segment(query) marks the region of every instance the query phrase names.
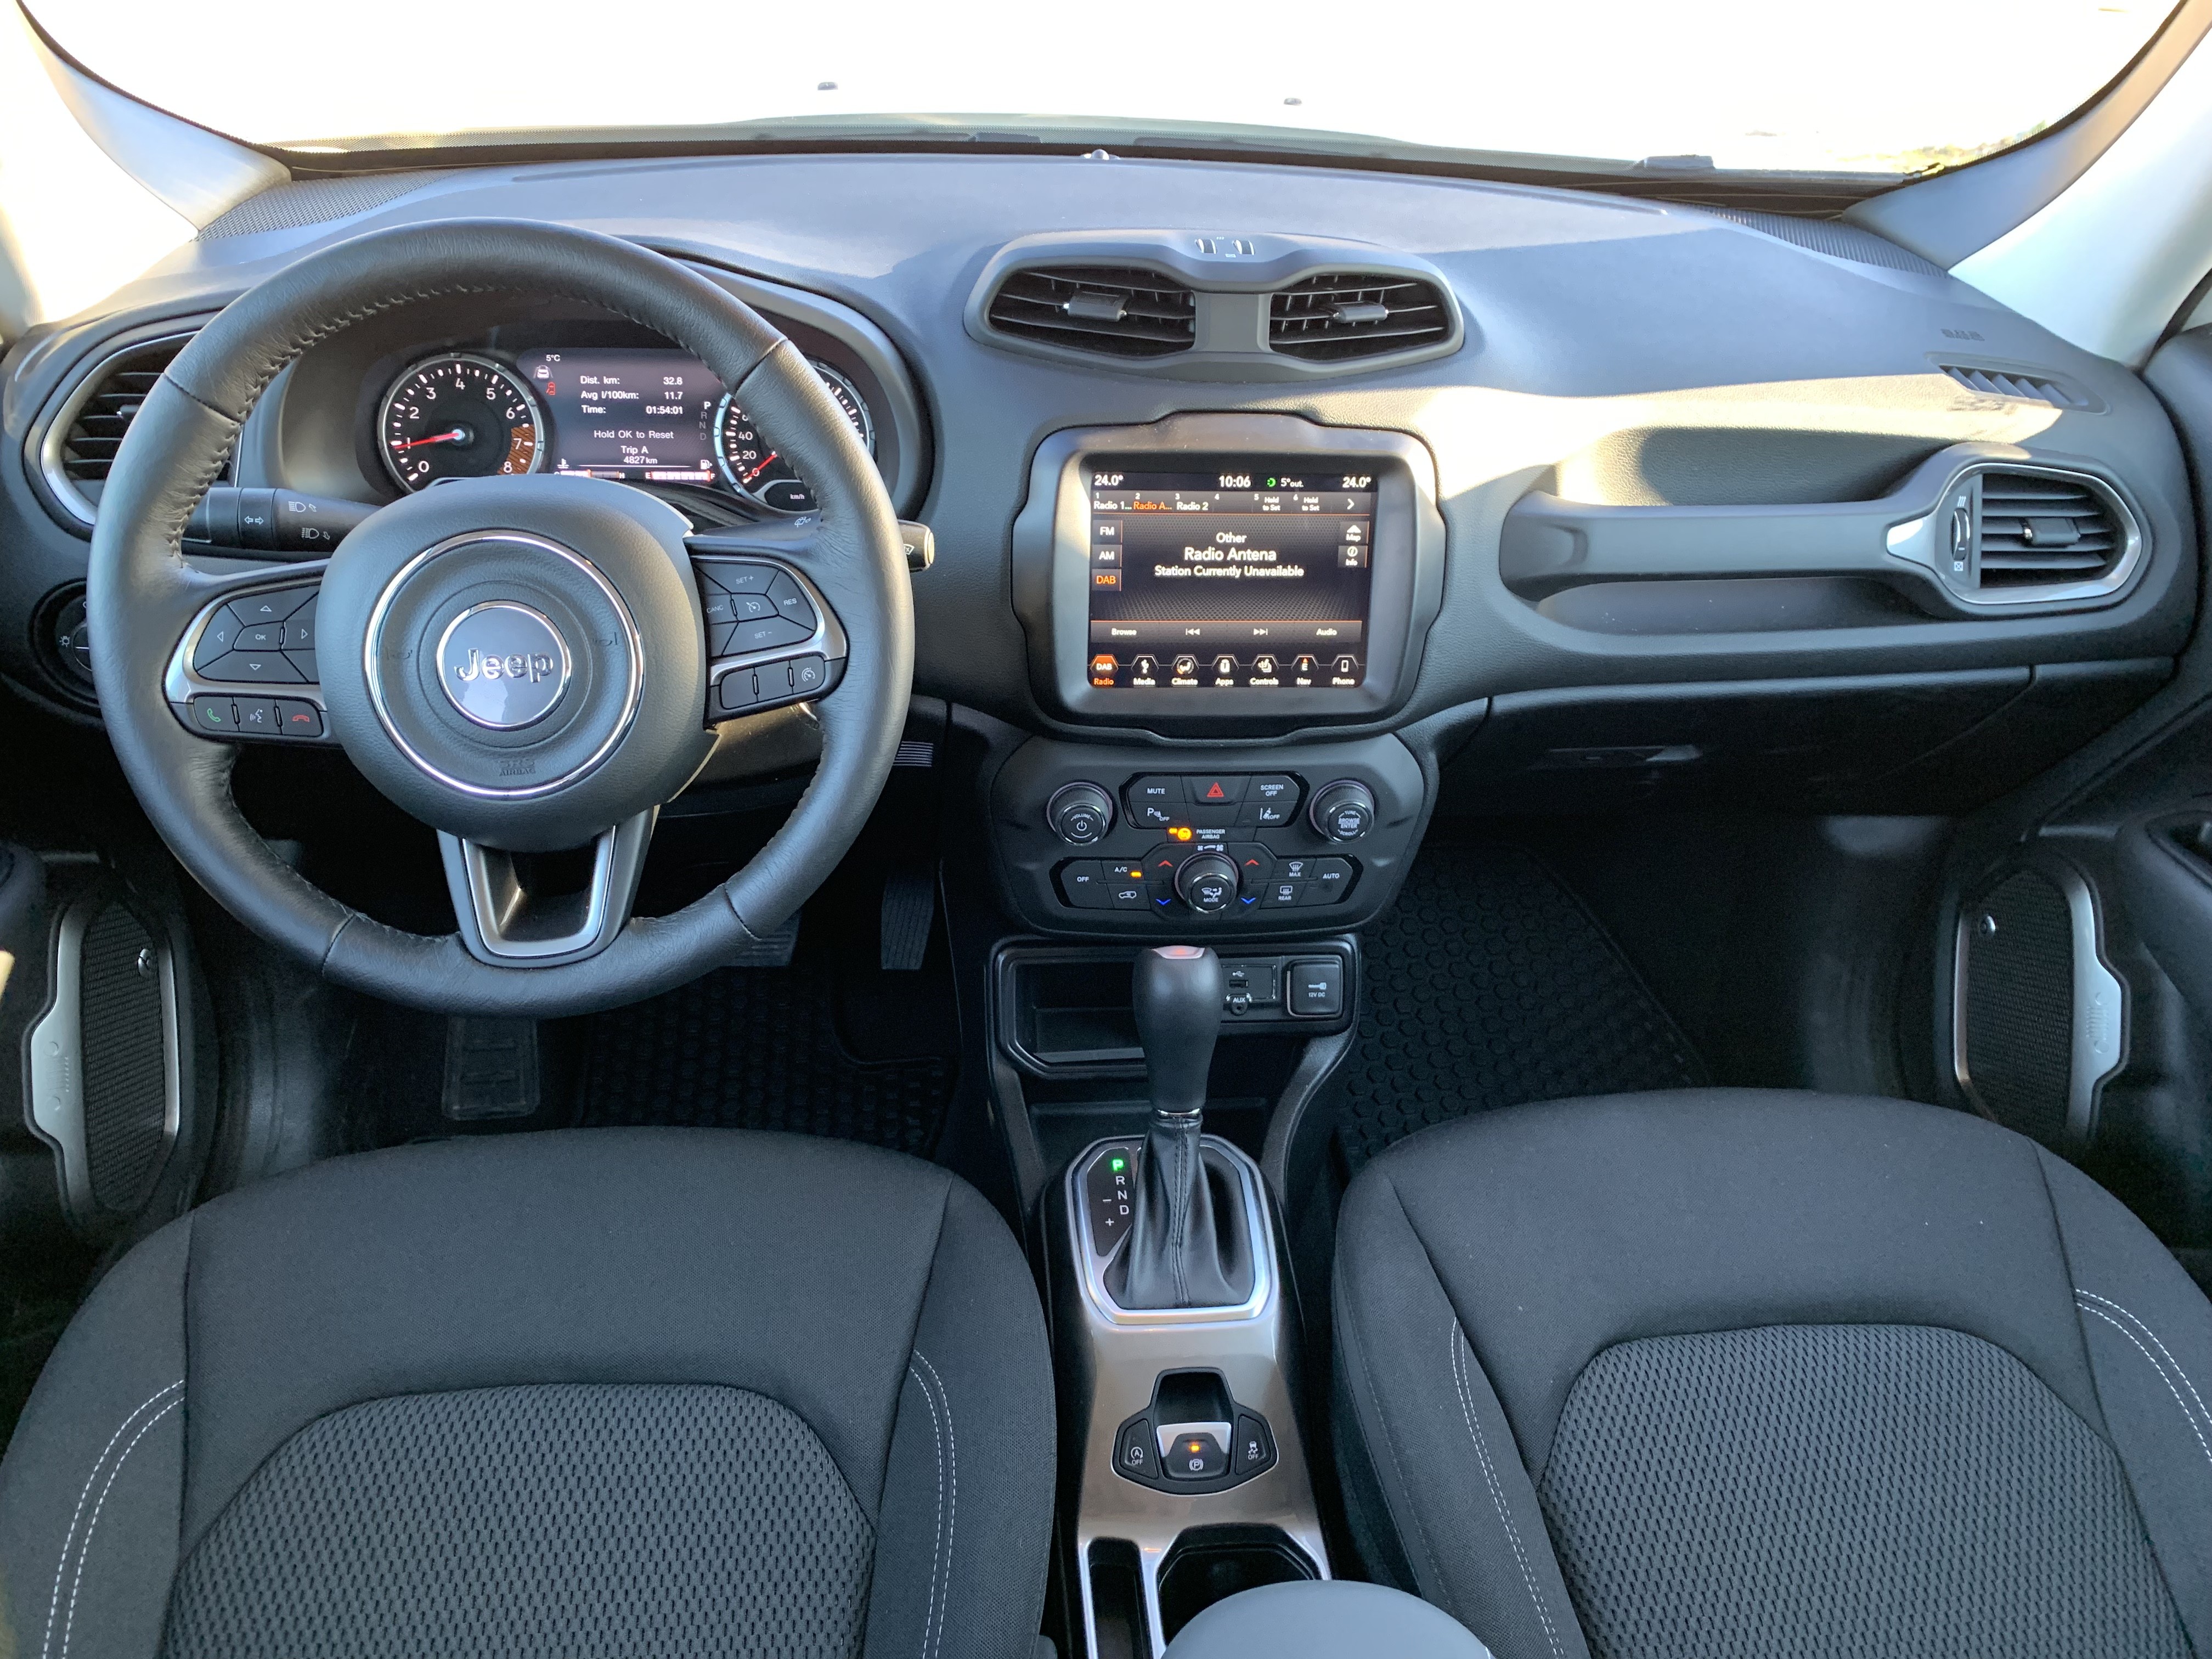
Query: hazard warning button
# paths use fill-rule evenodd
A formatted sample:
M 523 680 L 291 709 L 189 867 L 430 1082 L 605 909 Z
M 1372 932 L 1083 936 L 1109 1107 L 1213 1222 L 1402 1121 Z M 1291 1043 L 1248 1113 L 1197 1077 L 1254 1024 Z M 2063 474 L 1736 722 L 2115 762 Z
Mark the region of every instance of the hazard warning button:
M 1249 779 L 1243 775 L 1194 775 L 1185 778 L 1188 799 L 1196 805 L 1220 805 L 1237 803 L 1243 801 Z

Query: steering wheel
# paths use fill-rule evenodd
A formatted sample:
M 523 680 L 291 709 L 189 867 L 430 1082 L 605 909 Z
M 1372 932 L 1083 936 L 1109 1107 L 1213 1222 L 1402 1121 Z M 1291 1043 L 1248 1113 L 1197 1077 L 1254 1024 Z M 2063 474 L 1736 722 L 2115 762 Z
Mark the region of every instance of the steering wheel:
M 629 242 L 549 223 L 461 221 L 367 234 L 304 258 L 240 297 L 198 333 L 149 392 L 112 467 L 92 544 L 87 598 L 94 677 L 114 751 L 155 827 L 191 874 L 248 927 L 352 988 L 436 1012 L 550 1017 L 618 1006 L 673 987 L 731 960 L 779 928 L 824 879 L 859 834 L 886 780 L 906 716 L 915 647 L 908 574 L 894 514 L 871 459 L 799 350 L 753 310 L 696 272 Z M 350 324 L 417 301 L 487 291 L 557 296 L 610 310 L 659 332 L 700 359 L 776 437 L 817 495 L 813 520 L 699 535 L 667 504 L 616 481 L 555 474 L 453 480 L 381 507 L 344 536 L 319 572 L 313 647 L 322 717 L 361 773 L 387 798 L 438 831 L 459 930 L 444 937 L 404 933 L 340 903 L 280 860 L 240 813 L 228 787 L 237 745 L 204 728 L 230 702 L 193 696 L 191 647 L 217 618 L 282 586 L 296 616 L 319 580 L 313 566 L 217 577 L 185 562 L 181 537 L 264 388 L 307 348 Z M 738 658 L 751 696 L 773 669 L 787 696 L 817 685 L 822 757 L 811 783 L 774 838 L 718 890 L 667 917 L 635 917 L 631 901 L 656 812 L 699 772 L 734 701 L 708 644 L 742 592 L 763 593 L 814 625 L 805 657 L 774 664 Z M 559 896 L 533 893 L 529 855 L 590 845 L 588 887 Z

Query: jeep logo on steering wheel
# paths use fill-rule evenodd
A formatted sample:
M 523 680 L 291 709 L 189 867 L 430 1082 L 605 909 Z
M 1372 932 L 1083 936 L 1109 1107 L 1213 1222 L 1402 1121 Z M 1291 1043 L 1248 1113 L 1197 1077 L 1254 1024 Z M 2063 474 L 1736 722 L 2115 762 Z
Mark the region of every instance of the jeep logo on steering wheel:
M 440 640 L 437 654 L 440 683 L 454 707 L 472 723 L 493 730 L 517 730 L 543 719 L 556 707 L 568 687 L 572 665 L 567 642 L 551 620 L 534 609 L 510 601 L 489 601 L 471 607 L 452 620 Z

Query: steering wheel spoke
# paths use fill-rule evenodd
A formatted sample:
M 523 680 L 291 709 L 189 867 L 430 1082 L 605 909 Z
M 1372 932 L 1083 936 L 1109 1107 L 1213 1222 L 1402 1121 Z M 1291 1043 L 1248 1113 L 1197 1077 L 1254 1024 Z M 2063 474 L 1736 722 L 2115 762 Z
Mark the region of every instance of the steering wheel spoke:
M 163 693 L 177 719 L 199 737 L 220 740 L 244 739 L 336 745 L 319 679 L 318 615 L 322 562 L 264 570 L 220 580 L 204 592 L 170 654 L 163 673 Z
M 820 557 L 819 520 L 811 516 L 793 523 L 732 527 L 687 538 L 702 599 L 708 657 L 706 720 L 708 726 L 783 705 L 818 700 L 832 691 L 843 676 L 848 653 L 848 638 L 833 606 L 807 568 Z
M 441 831 L 438 835 L 442 860 L 463 942 L 472 956 L 492 966 L 543 969 L 584 960 L 607 947 L 627 925 L 658 813 L 657 808 L 632 816 L 596 836 L 587 847 L 561 854 L 516 854 Z

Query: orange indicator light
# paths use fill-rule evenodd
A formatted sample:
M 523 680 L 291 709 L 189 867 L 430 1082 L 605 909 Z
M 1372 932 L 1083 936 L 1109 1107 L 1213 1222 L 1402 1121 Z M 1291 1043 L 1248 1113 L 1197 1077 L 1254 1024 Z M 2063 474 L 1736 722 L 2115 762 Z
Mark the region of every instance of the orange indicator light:
M 1193 841 L 1194 832 L 1191 828 L 1183 826 L 1171 826 L 1167 832 L 1173 840 L 1186 842 Z

